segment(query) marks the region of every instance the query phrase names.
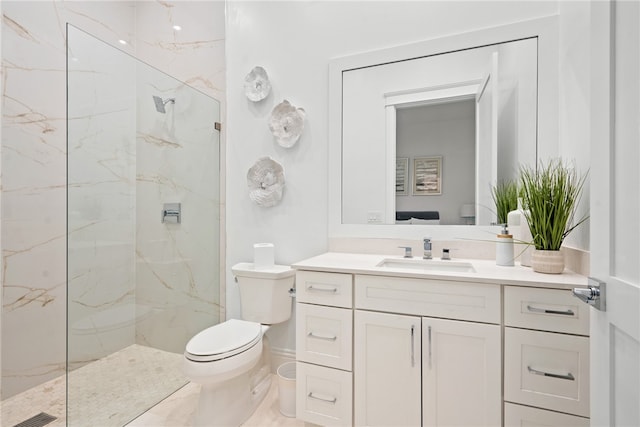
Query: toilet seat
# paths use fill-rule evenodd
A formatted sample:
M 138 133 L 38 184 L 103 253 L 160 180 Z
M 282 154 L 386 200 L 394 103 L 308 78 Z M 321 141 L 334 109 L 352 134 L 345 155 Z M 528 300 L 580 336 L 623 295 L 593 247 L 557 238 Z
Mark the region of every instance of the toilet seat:
M 235 319 L 231 319 L 224 322 L 208 328 L 195 335 L 187 344 L 185 353 L 185 357 L 191 361 L 200 362 L 210 362 L 227 358 L 246 351 L 256 345 L 262 338 L 262 325 L 258 323 Z

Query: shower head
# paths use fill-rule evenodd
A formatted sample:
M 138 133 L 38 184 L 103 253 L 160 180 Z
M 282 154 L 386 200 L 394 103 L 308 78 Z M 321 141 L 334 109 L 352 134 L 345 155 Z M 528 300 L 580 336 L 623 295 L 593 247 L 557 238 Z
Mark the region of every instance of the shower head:
M 175 98 L 170 98 L 163 100 L 163 99 L 159 97 L 154 95 L 153 97 L 155 104 L 156 110 L 160 113 L 166 113 L 165 105 L 168 103 L 175 104 Z

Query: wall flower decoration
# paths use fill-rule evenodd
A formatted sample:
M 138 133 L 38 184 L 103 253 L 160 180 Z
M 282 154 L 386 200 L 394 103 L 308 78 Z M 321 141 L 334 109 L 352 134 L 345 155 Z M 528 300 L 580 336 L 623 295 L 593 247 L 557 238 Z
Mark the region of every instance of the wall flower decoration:
M 247 177 L 247 181 L 249 189 L 249 196 L 251 200 L 259 206 L 268 207 L 274 206 L 278 204 L 282 197 L 284 185 L 284 171 L 282 165 L 269 157 L 262 157 L 248 170 Z
M 298 140 L 303 132 L 306 113 L 304 109 L 293 106 L 286 99 L 273 109 L 269 123 L 269 128 L 280 146 L 287 148 L 292 147 Z
M 246 97 L 250 100 L 254 102 L 260 101 L 268 96 L 271 90 L 271 85 L 266 70 L 260 66 L 256 66 L 249 72 L 245 78 L 244 88 Z

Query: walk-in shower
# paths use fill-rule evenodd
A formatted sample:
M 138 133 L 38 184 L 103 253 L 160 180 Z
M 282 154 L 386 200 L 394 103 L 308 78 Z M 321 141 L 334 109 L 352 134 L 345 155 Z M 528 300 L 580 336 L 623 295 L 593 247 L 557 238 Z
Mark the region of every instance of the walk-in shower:
M 219 248 L 220 244 L 219 155 L 219 133 L 214 127 L 220 116 L 220 102 L 70 25 L 68 31 L 68 69 L 68 149 L 67 358 L 67 421 L 69 426 L 122 426 L 186 383 L 180 369 L 182 353 L 189 338 L 202 329 L 219 322 Z M 161 211 L 166 203 L 180 203 L 181 221 L 161 221 Z M 158 116 L 170 105 L 174 107 L 171 116 Z

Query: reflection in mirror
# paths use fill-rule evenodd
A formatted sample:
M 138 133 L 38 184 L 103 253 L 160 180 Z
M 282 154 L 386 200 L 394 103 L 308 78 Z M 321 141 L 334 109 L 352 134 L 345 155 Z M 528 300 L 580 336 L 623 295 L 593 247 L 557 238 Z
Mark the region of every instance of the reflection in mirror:
M 454 224 L 459 223 L 461 207 L 467 205 L 475 206 L 475 98 L 438 104 L 430 104 L 396 109 L 396 157 L 411 159 L 407 176 L 410 186 L 405 194 L 396 194 L 395 207 L 396 211 L 395 224 L 419 223 L 432 224 Z M 420 165 L 433 158 L 424 155 L 437 155 L 441 161 L 440 170 L 428 169 L 420 174 Z M 420 184 L 432 186 L 421 191 Z M 475 209 L 469 219 L 475 221 Z M 444 170 L 451 179 L 445 179 Z M 455 179 L 449 172 L 455 171 Z M 425 148 L 433 143 L 434 148 Z M 410 216 L 404 212 L 414 212 Z
M 456 225 L 470 224 L 487 225 L 496 221 L 490 188 L 500 181 L 515 178 L 520 163 L 536 164 L 537 92 L 537 37 L 352 69 L 342 72 L 342 224 L 433 224 Z

